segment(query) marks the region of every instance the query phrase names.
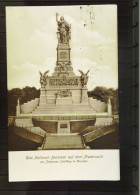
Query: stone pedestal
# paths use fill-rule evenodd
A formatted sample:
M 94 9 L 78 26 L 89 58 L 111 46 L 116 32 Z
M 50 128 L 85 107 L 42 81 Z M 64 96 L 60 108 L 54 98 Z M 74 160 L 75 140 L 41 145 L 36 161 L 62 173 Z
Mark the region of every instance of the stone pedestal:
M 39 105 L 42 105 L 47 103 L 46 100 L 46 94 L 45 89 L 42 89 L 41 87 L 40 92 L 40 100 Z
M 57 51 L 57 65 L 62 65 L 64 61 L 64 65 L 71 64 L 70 59 L 70 49 L 69 44 L 58 44 Z
M 85 87 L 84 86 L 81 90 L 81 104 L 84 105 L 89 105 L 88 99 L 87 88 Z
M 57 97 L 56 101 L 56 105 L 71 105 L 72 103 L 72 98 L 70 97 L 66 97 L 60 98 L 62 97 Z

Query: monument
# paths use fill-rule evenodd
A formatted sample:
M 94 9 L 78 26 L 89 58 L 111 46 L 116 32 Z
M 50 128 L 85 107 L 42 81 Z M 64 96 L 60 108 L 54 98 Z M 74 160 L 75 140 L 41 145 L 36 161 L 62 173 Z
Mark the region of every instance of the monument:
M 97 124 L 104 120 L 112 120 L 111 114 L 111 103 L 109 99 L 108 108 L 105 103 L 88 96 L 87 90 L 88 76 L 89 70 L 86 72 L 79 70 L 81 76 L 76 76 L 73 70 L 70 54 L 71 52 L 70 42 L 71 38 L 71 25 L 66 22 L 63 16 L 58 19 L 58 14 L 56 14 L 56 20 L 58 28 L 57 35 L 58 42 L 57 47 L 57 56 L 56 65 L 53 72 L 52 76 L 48 76 L 49 70 L 47 70 L 43 73 L 39 71 L 40 77 L 40 97 L 30 101 L 20 106 L 19 101 L 17 107 L 17 117 L 15 124 L 22 123 L 22 126 L 26 127 L 28 121 L 28 126 L 32 124 L 32 131 L 35 133 L 46 135 L 43 142 L 41 147 L 38 149 L 58 149 L 69 148 L 73 149 L 77 148 L 86 148 L 84 140 L 82 134 L 86 129 L 90 129 L 94 126 L 96 121 Z M 103 119 L 103 116 L 100 120 L 97 116 L 98 112 L 103 113 L 107 118 Z M 110 118 L 107 116 L 110 115 Z M 26 120 L 23 118 L 26 117 Z
M 70 49 L 71 29 L 71 25 L 68 24 L 65 20 L 63 16 L 58 19 L 58 14 L 56 14 L 56 19 L 58 27 L 57 38 L 58 38 L 57 53 L 57 57 L 56 66 L 52 75 L 53 76 L 49 76 L 46 74 L 50 71 L 46 71 L 44 74 L 40 72 L 40 82 L 41 86 L 40 93 L 40 97 L 39 106 L 33 112 L 33 114 L 78 114 L 88 114 L 92 115 L 95 113 L 93 109 L 90 105 L 88 99 L 87 91 L 88 73 L 89 71 L 86 73 L 80 70 L 81 76 L 76 76 L 74 72 L 73 73 L 73 68 L 71 62 L 70 55 L 71 47 Z

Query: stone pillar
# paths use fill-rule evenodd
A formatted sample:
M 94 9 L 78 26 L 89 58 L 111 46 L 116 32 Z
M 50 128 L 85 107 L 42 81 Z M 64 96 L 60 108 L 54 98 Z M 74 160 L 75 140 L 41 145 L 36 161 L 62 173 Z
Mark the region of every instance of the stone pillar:
M 16 116 L 20 116 L 20 102 L 18 98 L 17 102 L 16 111 Z
M 112 107 L 110 97 L 108 100 L 108 105 L 107 103 L 108 109 L 108 114 L 109 116 L 112 115 Z
M 46 104 L 46 95 L 45 91 L 47 91 L 43 88 L 41 88 L 40 91 L 40 98 L 39 105 L 43 105 Z
M 89 105 L 88 99 L 87 88 L 85 87 L 84 86 L 81 90 L 81 103 L 85 105 Z

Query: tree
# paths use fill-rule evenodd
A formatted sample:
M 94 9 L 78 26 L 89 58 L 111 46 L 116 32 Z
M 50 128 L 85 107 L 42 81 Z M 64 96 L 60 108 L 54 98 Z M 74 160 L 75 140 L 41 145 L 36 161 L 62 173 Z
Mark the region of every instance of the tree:
M 40 90 L 38 90 L 34 87 L 31 87 L 27 86 L 22 89 L 18 88 L 14 88 L 10 90 L 8 90 L 8 115 L 16 115 L 16 110 L 17 100 L 20 99 L 20 103 L 22 104 L 33 99 L 38 98 L 40 94 Z
M 118 89 L 108 88 L 100 86 L 102 87 L 97 86 L 99 87 L 97 87 L 93 90 L 88 92 L 89 97 L 93 97 L 93 98 L 101 101 L 107 103 L 109 98 L 110 98 L 111 101 L 113 114 L 118 114 Z

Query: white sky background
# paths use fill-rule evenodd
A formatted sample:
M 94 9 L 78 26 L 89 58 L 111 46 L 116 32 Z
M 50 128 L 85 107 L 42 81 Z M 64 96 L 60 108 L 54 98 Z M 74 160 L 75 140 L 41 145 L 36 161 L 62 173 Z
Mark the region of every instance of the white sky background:
M 8 89 L 16 88 L 17 87 L 22 88 L 26 86 L 35 86 L 36 88 L 40 88 L 39 76 L 39 71 L 45 72 L 46 70 L 50 70 L 49 75 L 51 75 L 55 67 L 57 54 L 56 52 L 57 42 L 57 38 L 56 34 L 57 30 L 56 13 L 57 11 L 59 14 L 59 18 L 63 15 L 65 19 L 71 26 L 71 39 L 70 43 L 71 49 L 71 59 L 73 68 L 76 75 L 80 75 L 77 69 L 79 69 L 85 72 L 90 68 L 88 86 L 89 91 L 98 86 L 118 88 L 118 67 L 117 44 L 117 6 L 113 5 L 97 5 L 95 6 L 80 6 L 34 7 L 7 7 L 6 12 L 7 36 L 7 52 L 8 74 Z

